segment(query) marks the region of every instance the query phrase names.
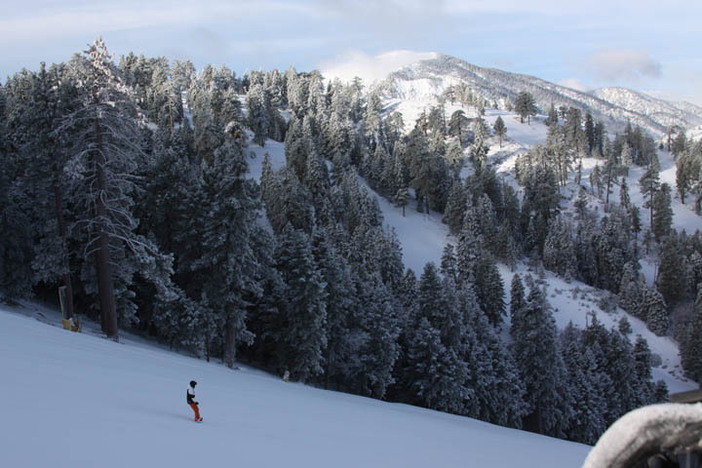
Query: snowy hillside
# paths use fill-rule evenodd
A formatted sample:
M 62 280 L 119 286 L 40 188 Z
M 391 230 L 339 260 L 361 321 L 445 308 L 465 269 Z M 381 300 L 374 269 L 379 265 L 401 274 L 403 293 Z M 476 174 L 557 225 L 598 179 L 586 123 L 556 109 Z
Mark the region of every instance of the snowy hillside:
M 494 101 L 499 103 L 506 98 L 513 100 L 520 91 L 528 91 L 534 96 L 537 106 L 545 113 L 552 103 L 557 107 L 561 106 L 574 107 L 591 112 L 594 118 L 603 122 L 612 133 L 621 130 L 628 120 L 654 133 L 662 133 L 667 126 L 671 125 L 671 117 L 675 124 L 686 127 L 699 123 L 699 115 L 695 118 L 689 105 L 679 108 L 673 104 L 651 98 L 646 109 L 641 106 L 642 98 L 636 100 L 614 99 L 611 92 L 601 96 L 596 93 L 590 94 L 545 81 L 535 77 L 475 66 L 457 58 L 441 54 L 435 54 L 432 58 L 424 59 L 393 72 L 378 87 L 384 96 L 401 100 L 421 101 L 427 106 L 451 86 L 464 83 L 470 87 L 474 93 L 481 95 L 490 104 Z
M 643 336 L 648 342 L 653 353 L 661 358 L 659 364 L 653 368 L 654 380 L 663 379 L 672 393 L 694 389 L 697 385 L 683 376 L 677 344 L 670 337 L 658 337 L 648 330 L 643 322 L 618 309 L 612 313 L 604 313 L 598 303 L 608 294 L 577 281 L 566 282 L 552 274 L 547 273 L 548 299 L 553 307 L 557 326 L 562 329 L 571 321 L 582 329 L 594 314 L 608 328 L 616 327 L 621 317 L 626 316 L 631 323 L 633 332 L 629 337 Z M 441 214 L 434 212 L 429 214 L 416 212 L 416 204 L 411 203 L 402 217 L 402 210 L 368 188 L 378 201 L 387 226 L 394 229 L 402 246 L 404 266 L 420 273 L 428 261 L 439 265 L 444 245 L 457 242 L 449 233 L 447 226 L 441 222 Z M 512 178 L 514 163 L 517 156 L 526 152 L 529 148 L 546 140 L 547 128 L 543 123 L 543 116 L 536 116 L 531 125 L 521 124 L 516 114 L 498 110 L 486 110 L 485 119 L 491 127 L 498 116 L 502 117 L 507 128 L 506 138 L 501 149 L 496 138 L 490 139 L 489 162 L 495 166 L 498 173 L 508 181 Z M 251 145 L 250 149 L 257 157 L 249 160 L 250 172 L 255 179 L 260 178 L 263 155 L 268 152 L 273 167 L 277 169 L 285 165 L 284 144 L 268 140 L 265 146 Z M 674 223 L 679 230 L 683 229 L 691 233 L 702 228 L 702 219 L 677 199 L 673 203 Z M 412 122 L 424 109 L 414 100 L 390 100 L 392 109 L 401 111 Z M 675 164 L 669 153 L 661 152 L 661 181 L 675 186 Z M 642 168 L 631 168 L 628 181 L 632 202 L 640 206 L 645 202 L 637 187 Z M 564 199 L 562 205 L 564 211 L 570 210 L 570 199 L 574 194 L 572 187 L 563 190 Z M 655 274 L 655 264 L 644 263 L 643 271 L 651 283 Z M 508 286 L 515 272 L 504 266 L 501 270 L 504 283 Z M 598 161 L 587 158 L 584 162 L 584 180 Z M 522 275 L 535 273 L 521 264 L 517 271 Z M 602 212 L 601 202 L 593 198 L 591 208 Z M 446 111 L 449 115 L 461 105 L 447 105 Z M 618 199 L 618 188 L 614 187 L 613 199 Z M 648 217 L 643 217 L 642 222 L 648 227 Z
M 0 467 L 132 467 L 153 466 L 182 467 L 235 466 L 258 467 L 417 467 L 516 466 L 529 459 L 529 466 L 552 467 L 580 467 L 590 447 L 433 411 L 316 389 L 283 381 L 248 368 L 232 371 L 217 363 L 193 359 L 144 344 L 138 339 L 124 334 L 120 344 L 94 336 L 88 331 L 78 335 L 41 322 L 56 324 L 59 319 L 48 311 L 32 307 L 12 308 L 0 307 L 0 371 L 5 379 L 3 394 L 6 406 L 0 432 Z M 198 380 L 197 394 L 205 421 L 201 424 L 194 423 L 184 398 L 188 380 Z
M 702 123 L 702 109 L 689 103 L 672 103 L 641 93 L 626 88 L 614 87 L 602 88 L 592 91 L 591 94 L 614 105 L 648 116 L 660 123 L 666 125 L 666 121 L 686 128 Z

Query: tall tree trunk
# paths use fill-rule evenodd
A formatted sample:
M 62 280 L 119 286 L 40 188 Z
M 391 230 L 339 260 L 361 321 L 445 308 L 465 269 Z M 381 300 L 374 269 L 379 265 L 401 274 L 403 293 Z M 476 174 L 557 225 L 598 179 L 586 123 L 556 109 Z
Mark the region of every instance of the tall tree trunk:
M 225 346 L 224 355 L 226 366 L 233 369 L 236 356 L 236 340 L 237 330 L 233 320 L 228 313 L 227 320 L 225 326 Z
M 98 291 L 101 313 L 102 330 L 108 337 L 118 341 L 118 331 L 113 279 L 111 269 L 109 245 L 110 236 L 106 229 L 105 222 L 107 215 L 107 209 L 104 198 L 106 189 L 104 144 L 102 137 L 102 130 L 99 116 L 95 116 L 95 127 L 97 148 L 95 152 L 97 179 L 97 192 L 96 209 L 97 221 L 96 225 L 98 240 L 96 255 L 96 263 L 98 286 Z

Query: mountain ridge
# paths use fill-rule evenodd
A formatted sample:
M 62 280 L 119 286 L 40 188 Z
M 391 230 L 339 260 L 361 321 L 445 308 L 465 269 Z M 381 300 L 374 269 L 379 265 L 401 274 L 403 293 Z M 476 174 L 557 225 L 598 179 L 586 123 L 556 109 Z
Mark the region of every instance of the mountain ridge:
M 702 108 L 686 102 L 678 104 L 660 99 L 626 88 L 604 88 L 589 92 L 580 91 L 547 81 L 534 76 L 474 65 L 455 57 L 437 52 L 433 58 L 422 59 L 391 72 L 374 86 L 375 90 L 386 97 L 407 100 L 436 99 L 452 85 L 464 83 L 488 102 L 504 103 L 508 100 L 513 101 L 522 90 L 532 94 L 540 112 L 545 113 L 553 105 L 579 108 L 584 112 L 590 112 L 596 120 L 603 122 L 612 133 L 623 130 L 628 122 L 642 127 L 657 136 L 664 134 L 667 128 L 674 125 L 685 129 L 702 123 Z M 617 95 L 612 89 L 624 90 Z

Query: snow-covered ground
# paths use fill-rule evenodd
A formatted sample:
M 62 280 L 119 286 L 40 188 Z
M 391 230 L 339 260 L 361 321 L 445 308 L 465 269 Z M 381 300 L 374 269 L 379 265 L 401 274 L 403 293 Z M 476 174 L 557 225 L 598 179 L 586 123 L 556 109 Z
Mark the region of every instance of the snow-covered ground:
M 58 324 L 57 314 L 27 304 L 22 308 L 0 307 L 0 374 L 2 378 L 3 417 L 0 426 L 0 467 L 57 468 L 93 467 L 110 468 L 161 466 L 169 468 L 223 466 L 266 467 L 452 467 L 484 466 L 497 467 L 529 466 L 560 467 L 581 467 L 590 447 L 442 413 L 288 383 L 253 369 L 230 370 L 218 363 L 194 359 L 161 349 L 123 333 L 120 344 L 95 336 L 89 331 L 76 334 L 42 322 Z M 189 380 L 198 380 L 197 392 L 204 423 L 194 423 L 184 397 Z

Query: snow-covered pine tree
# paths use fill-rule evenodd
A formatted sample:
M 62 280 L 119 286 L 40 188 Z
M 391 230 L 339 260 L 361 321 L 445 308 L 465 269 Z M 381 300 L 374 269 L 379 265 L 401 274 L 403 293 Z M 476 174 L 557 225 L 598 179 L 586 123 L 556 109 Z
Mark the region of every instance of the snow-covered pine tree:
M 520 122 L 524 124 L 524 118 L 530 119 L 531 116 L 536 114 L 536 107 L 534 99 L 532 94 L 526 91 L 521 91 L 516 98 L 514 104 L 514 109 L 516 113 L 520 115 Z
M 569 439 L 589 444 L 594 444 L 606 428 L 605 415 L 607 411 L 607 396 L 603 393 L 607 387 L 608 377 L 599 369 L 594 355 L 591 349 L 582 347 L 581 333 L 571 322 L 561 334 L 561 339 L 564 361 L 568 372 L 569 390 L 572 400 L 573 417 L 567 433 Z
M 640 405 L 642 394 L 636 372 L 636 364 L 633 352 L 633 347 L 628 339 L 620 334 L 615 328 L 608 332 L 607 344 L 604 350 L 607 361 L 607 372 L 612 380 L 614 393 L 609 395 L 610 408 L 612 409 L 610 413 L 611 419 L 607 421 L 608 425 L 612 423 L 617 419 Z
M 549 435 L 562 437 L 570 422 L 571 416 L 570 399 L 568 394 L 566 369 L 559 349 L 556 326 L 544 293 L 537 285 L 532 285 L 524 308 L 516 327 L 509 330 L 513 340 L 512 350 L 525 390 L 525 400 L 528 405 L 527 415 L 524 419 L 524 425 L 526 429 Z
M 338 253 L 324 228 L 318 227 L 314 232 L 312 238 L 314 259 L 319 267 L 325 286 L 327 319 L 326 326 L 327 346 L 324 351 L 324 365 L 325 383 L 327 387 L 349 389 L 356 383 L 361 372 L 360 350 L 368 338 L 358 322 L 359 300 L 349 265 L 345 258 Z
M 680 197 L 681 203 L 685 204 L 685 197 L 692 189 L 695 183 L 699 178 L 701 160 L 694 157 L 694 153 L 689 150 L 685 150 L 678 155 L 676 162 L 676 187 Z
M 681 343 L 680 350 L 682 364 L 686 374 L 697 382 L 702 384 L 702 287 L 698 286 L 694 312 L 689 329 Z
M 658 269 L 657 288 L 668 305 L 672 306 L 684 299 L 688 290 L 688 279 L 686 274 L 687 268 L 687 260 L 683 252 L 682 245 L 675 234 L 666 237 L 663 241 L 663 245 L 659 254 L 660 263 Z
M 520 322 L 522 319 L 522 314 L 526 305 L 525 289 L 520 274 L 515 274 L 512 279 L 510 289 L 510 329 L 518 330 L 523 326 Z
M 575 249 L 573 243 L 572 228 L 569 222 L 560 216 L 557 216 L 549 226 L 549 230 L 545 240 L 544 246 L 543 259 L 544 267 L 554 272 L 567 281 L 571 280 L 576 276 L 575 253 Z
M 673 218 L 671 191 L 671 187 L 667 183 L 663 183 L 653 196 L 652 206 L 653 214 L 651 230 L 658 242 L 670 234 L 672 228 Z
M 360 374 L 352 376 L 351 388 L 355 388 L 361 394 L 380 399 L 384 399 L 388 387 L 394 383 L 393 368 L 399 356 L 400 348 L 398 341 L 400 326 L 396 306 L 390 290 L 383 281 L 379 273 L 375 272 L 369 275 L 361 274 L 357 286 L 359 302 L 365 305 L 355 311 L 354 323 L 361 325 L 360 330 L 366 338 L 354 358 L 360 363 L 358 370 Z
M 458 242 L 456 247 L 457 267 L 459 283 L 467 282 L 472 283 L 475 278 L 475 268 L 478 262 L 479 256 L 483 249 L 484 242 L 477 217 L 475 209 L 470 201 L 468 201 L 463 221 L 463 225 L 458 238 Z
M 551 103 L 549 110 L 547 114 L 547 117 L 544 122 L 548 127 L 558 124 L 558 113 L 553 103 Z
M 182 121 L 184 115 L 182 98 L 180 93 L 180 89 L 171 77 L 171 71 L 165 59 L 157 62 L 154 67 L 151 78 L 151 83 L 148 89 L 146 99 L 146 108 L 148 109 L 150 119 L 163 129 L 171 130 Z
M 610 215 L 601 219 L 599 233 L 595 234 L 594 245 L 598 274 L 598 286 L 613 292 L 618 291 L 624 265 L 630 261 L 637 261 L 635 246 L 630 237 L 631 233 L 628 227 L 628 218 L 625 212 L 616 206 L 611 209 Z
M 459 359 L 454 350 L 448 348 L 442 344 L 439 330 L 433 328 L 426 317 L 421 317 L 413 327 L 408 342 L 407 356 L 408 366 L 406 372 L 406 384 L 409 388 L 412 396 L 410 402 L 432 409 L 459 414 L 464 414 L 466 402 L 470 396 L 470 391 L 464 383 L 467 370 L 464 362 Z
M 467 198 L 465 190 L 460 179 L 456 178 L 453 182 L 446 204 L 442 221 L 447 224 L 451 232 L 457 234 L 460 230 L 463 223 L 463 219 L 465 214 Z
M 464 330 L 461 334 L 462 347 L 468 368 L 468 386 L 472 393 L 468 403 L 468 415 L 496 424 L 511 427 L 522 428 L 522 417 L 526 414 L 527 407 L 524 401 L 524 387 L 519 377 L 519 372 L 509 352 L 495 330 L 489 325 L 488 318 L 479 306 L 472 288 L 468 286 L 458 291 L 458 305 L 464 319 Z
M 649 208 L 649 215 L 651 226 L 653 224 L 654 198 L 660 187 L 659 163 L 657 158 L 654 154 L 653 160 L 649 164 L 646 170 L 639 180 L 640 190 L 646 200 L 643 205 L 645 208 Z
M 637 378 L 636 401 L 636 405 L 641 406 L 656 403 L 655 396 L 655 391 L 654 384 L 652 380 L 652 354 L 647 341 L 642 336 L 638 335 L 634 344 L 633 353 L 635 372 Z
M 65 287 L 65 313 L 67 317 L 73 317 L 73 284 L 70 266 L 68 241 L 70 213 L 66 201 L 67 182 L 64 173 L 67 157 L 66 152 L 61 150 L 65 143 L 62 139 L 62 135 L 55 131 L 64 115 L 73 110 L 78 103 L 73 83 L 65 78 L 65 68 L 54 65 L 48 69 L 42 62 L 38 73 L 31 73 L 25 70 L 15 75 L 7 84 L 7 91 L 10 107 L 7 114 L 6 127 L 0 130 L 12 143 L 22 161 L 23 171 L 15 176 L 14 192 L 18 195 L 13 205 L 24 213 L 16 213 L 7 225 L 14 226 L 18 234 L 23 232 L 21 220 L 28 221 L 30 216 L 35 227 L 31 229 L 32 236 L 13 234 L 5 243 L 20 243 L 7 255 L 8 265 L 12 270 L 8 275 L 20 277 L 28 272 L 27 267 L 31 264 L 33 272 L 33 282 L 51 285 L 58 283 Z M 28 251 L 20 244 L 31 240 L 33 247 L 33 260 L 26 259 L 25 265 L 21 266 L 14 263 L 14 256 L 21 257 Z M 3 164 L 9 176 L 14 172 L 9 160 Z M 3 147 L 9 152 L 9 142 Z M 9 203 L 2 205 L 13 209 Z
M 661 293 L 654 289 L 645 288 L 640 309 L 642 318 L 645 320 L 649 329 L 658 336 L 664 336 L 668 331 L 670 320 L 668 308 Z
M 197 229 L 202 247 L 201 256 L 193 262 L 191 268 L 199 279 L 201 303 L 213 314 L 208 321 L 215 327 L 214 343 L 221 343 L 224 361 L 231 368 L 234 364 L 239 343 L 251 344 L 253 337 L 246 327 L 247 307 L 258 300 L 262 293 L 258 279 L 261 266 L 252 245 L 252 237 L 259 234 L 254 227 L 260 202 L 258 185 L 252 180 L 245 177 L 248 167 L 245 154 L 245 142 L 239 129 L 230 127 L 224 145 L 215 151 L 213 164 L 203 171 L 202 204 Z
M 460 109 L 452 113 L 448 123 L 448 135 L 451 136 L 456 137 L 458 140 L 459 147 L 462 147 L 463 143 L 465 140 L 465 135 L 467 134 L 470 121 L 466 116 L 463 110 Z
M 293 378 L 304 382 L 323 372 L 323 351 L 327 344 L 326 325 L 327 316 L 326 305 L 326 294 L 324 280 L 314 257 L 309 237 L 304 231 L 296 229 L 288 223 L 279 235 L 278 245 L 275 254 L 276 268 L 280 272 L 287 287 L 284 293 L 281 328 L 279 335 L 281 341 L 277 350 L 279 367 L 290 371 Z
M 118 338 L 118 318 L 127 324 L 133 320 L 133 307 L 127 306 L 125 295 L 119 318 L 115 297 L 115 279 L 121 277 L 118 290 L 127 295 L 131 273 L 120 268 L 135 269 L 148 263 L 167 274 L 170 269 L 169 260 L 161 256 L 153 244 L 133 233 L 138 225 L 132 214 L 135 186 L 133 177 L 142 154 L 140 132 L 134 117 L 136 111 L 128 89 L 122 84 L 104 42 L 99 37 L 82 56 L 76 56 L 69 64 L 70 72 L 79 86 L 81 105 L 68 115 L 58 131 L 70 135 L 71 147 L 67 171 L 70 175 L 72 196 L 78 212 L 83 213 L 82 225 L 85 229 L 84 252 L 95 255 L 96 261 L 97 292 L 103 332 L 114 340 Z M 130 255 L 135 260 L 130 267 L 118 261 Z
M 263 147 L 269 134 L 271 109 L 270 96 L 261 84 L 256 83 L 249 88 L 246 101 L 247 107 L 247 116 L 248 124 L 254 133 L 253 142 Z
M 16 151 L 12 151 L 7 128 L 6 112 L 11 113 L 13 105 L 5 100 L 5 88 L 0 86 L 0 120 L 0 164 L 3 169 L 0 173 L 0 298 L 9 301 L 27 296 L 31 292 L 32 280 L 31 262 L 32 256 L 32 247 L 30 242 L 32 227 L 31 219 L 18 202 L 23 198 L 22 192 L 15 182 L 22 172 L 22 165 Z
M 645 284 L 641 282 L 638 276 L 637 269 L 638 264 L 632 262 L 628 262 L 624 265 L 619 290 L 619 306 L 628 313 L 642 319 L 640 310 Z
M 493 255 L 484 251 L 480 254 L 474 270 L 474 285 L 476 299 L 480 308 L 494 327 L 498 327 L 503 321 L 504 315 L 506 315 L 506 309 L 504 297 L 504 284 Z
M 470 392 L 466 385 L 467 371 L 466 363 L 461 358 L 460 336 L 461 338 L 458 310 L 448 298 L 435 267 L 431 262 L 425 266 L 418 288 L 417 308 L 410 317 L 408 326 L 405 330 L 406 356 L 403 362 L 402 383 L 409 391 L 409 401 L 430 408 L 464 415 Z
M 370 150 L 374 151 L 376 147 L 381 140 L 382 130 L 382 124 L 381 115 L 383 108 L 379 95 L 375 92 L 371 92 L 367 98 L 363 120 L 363 130 L 369 146 Z
M 488 129 L 484 119 L 480 117 L 474 119 L 473 124 L 474 140 L 470 150 L 470 156 L 476 171 L 478 173 L 482 172 L 486 166 L 487 155 L 489 151 L 489 147 L 486 143 L 488 136 Z

